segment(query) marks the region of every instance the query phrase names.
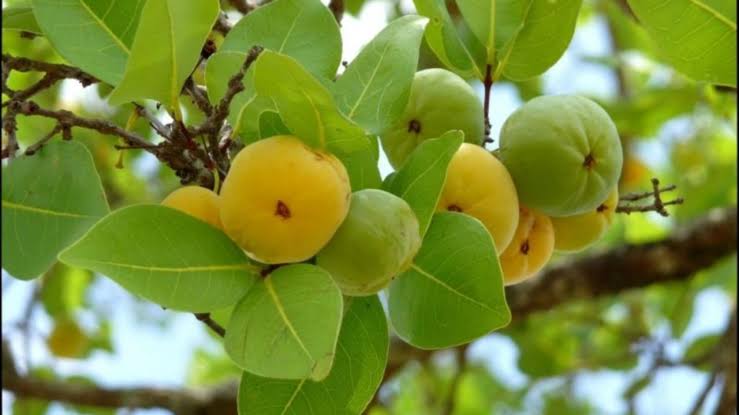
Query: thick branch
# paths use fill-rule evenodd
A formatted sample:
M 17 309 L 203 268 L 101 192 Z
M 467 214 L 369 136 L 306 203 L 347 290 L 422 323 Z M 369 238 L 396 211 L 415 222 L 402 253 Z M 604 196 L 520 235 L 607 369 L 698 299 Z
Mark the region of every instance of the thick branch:
M 3 339 L 2 356 L 3 365 L 2 380 L 2 389 L 13 393 L 17 398 L 34 398 L 83 405 L 112 408 L 160 408 L 167 409 L 178 415 L 225 415 L 236 414 L 236 384 L 227 384 L 217 388 L 207 390 L 197 389 L 171 389 L 147 387 L 118 389 L 50 380 L 45 380 L 18 374 L 12 362 L 14 362 L 10 349 Z
M 733 206 L 713 211 L 687 228 L 679 230 L 665 240 L 639 245 L 627 245 L 550 268 L 540 277 L 530 282 L 510 287 L 506 290 L 507 301 L 515 318 L 520 318 L 532 312 L 547 310 L 563 302 L 614 294 L 630 289 L 687 278 L 696 272 L 710 266 L 727 255 L 736 252 L 737 242 L 737 208 Z

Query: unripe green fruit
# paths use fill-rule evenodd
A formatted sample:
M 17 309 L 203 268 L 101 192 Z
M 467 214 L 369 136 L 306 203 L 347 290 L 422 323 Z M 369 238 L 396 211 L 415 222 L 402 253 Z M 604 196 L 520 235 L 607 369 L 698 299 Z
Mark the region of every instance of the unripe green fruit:
M 47 340 L 47 345 L 52 354 L 58 357 L 71 358 L 78 358 L 82 356 L 89 346 L 89 339 L 83 330 L 77 324 L 74 320 L 68 319 L 64 319 L 56 322 Z
M 593 210 L 605 199 L 616 184 L 621 173 L 623 158 L 621 144 L 615 125 L 606 112 L 594 102 L 581 96 L 564 95 L 536 97 L 514 112 L 503 125 L 500 138 L 500 156 L 512 177 L 521 203 L 553 217 L 575 215 Z
M 482 104 L 470 85 L 455 73 L 442 69 L 434 68 L 417 72 L 412 83 L 409 99 L 402 117 L 390 128 L 381 135 L 382 145 L 390 163 L 395 169 L 399 168 L 414 149 L 424 140 L 438 137 L 450 130 L 462 130 L 466 142 L 477 144 L 481 143 L 484 133 L 484 121 Z
M 612 223 L 619 198 L 617 189 L 613 189 L 606 200 L 593 210 L 582 214 L 572 216 L 564 217 L 551 218 L 555 236 L 555 250 L 562 252 L 575 252 L 580 251 L 591 245 L 602 237 L 606 232 Z
M 403 199 L 382 190 L 366 189 L 353 193 L 348 215 L 331 240 L 317 255 L 317 264 L 328 271 L 345 295 L 354 296 L 364 296 L 373 294 L 384 288 L 394 277 L 407 269 L 410 265 L 421 244 L 421 238 L 417 219 L 412 209 Z

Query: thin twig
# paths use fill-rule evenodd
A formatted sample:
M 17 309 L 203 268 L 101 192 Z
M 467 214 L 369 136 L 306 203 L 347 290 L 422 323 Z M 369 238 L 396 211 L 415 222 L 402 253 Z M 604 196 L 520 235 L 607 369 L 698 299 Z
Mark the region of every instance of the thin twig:
M 154 131 L 159 135 L 164 138 L 168 140 L 170 135 L 169 129 L 165 126 L 155 117 L 147 111 L 144 107 L 137 103 L 133 103 L 137 112 L 139 116 L 145 118 Z
M 219 32 L 224 36 L 229 33 L 232 27 L 233 26 L 229 23 L 227 15 L 224 13 L 220 13 L 214 25 L 213 30 Z
M 25 151 L 25 155 L 33 155 L 51 139 L 55 135 L 62 130 L 62 124 L 57 123 L 52 130 L 32 145 L 28 147 Z
M 229 2 L 236 10 L 245 15 L 247 14 L 256 8 L 256 6 L 249 3 L 245 0 L 229 0 Z
M 706 384 L 701 391 L 693 405 L 691 411 L 688 413 L 691 415 L 699 415 L 700 411 L 703 406 L 706 399 L 709 393 L 715 384 L 717 379 L 717 371 L 712 371 Z
M 22 333 L 24 362 L 26 371 L 30 371 L 32 366 L 30 336 L 31 338 L 31 322 L 34 312 L 39 301 L 41 292 L 40 289 L 40 285 L 36 282 L 34 282 L 32 292 L 23 314 L 23 317 L 19 324 Z
M 12 101 L 8 109 L 16 111 L 19 114 L 30 116 L 40 116 L 55 119 L 64 125 L 79 127 L 96 130 L 102 133 L 117 136 L 122 138 L 130 145 L 145 145 L 149 144 L 144 138 L 132 132 L 130 132 L 114 124 L 104 120 L 83 118 L 78 116 L 71 112 L 66 110 L 60 110 L 54 111 L 43 108 L 33 101 L 28 101 L 22 102 Z
M 649 212 L 654 211 L 665 217 L 669 216 L 666 206 L 683 204 L 684 200 L 682 198 L 678 198 L 668 201 L 662 201 L 662 193 L 677 189 L 675 185 L 667 186 L 663 188 L 659 188 L 659 180 L 653 177 L 651 181 L 653 187 L 652 191 L 621 196 L 619 200 L 621 202 L 637 201 L 652 197 L 654 201 L 650 204 L 637 206 L 629 204 L 619 204 L 615 210 L 616 212 L 629 214 L 635 212 Z
M 211 318 L 210 313 L 194 313 L 195 317 L 200 321 L 204 323 L 214 332 L 221 337 L 225 337 L 225 333 L 226 333 L 225 329 Z
M 193 82 L 192 77 L 189 77 L 186 81 L 183 89 L 193 100 L 193 101 L 197 106 L 206 116 L 211 115 L 212 111 L 212 107 L 207 98 L 205 91 L 202 87 L 198 86 Z
M 485 78 L 483 82 L 484 88 L 484 106 L 483 110 L 484 114 L 484 134 L 485 136 L 482 144 L 484 147 L 486 143 L 492 143 L 494 140 L 490 136 L 491 128 L 491 124 L 489 118 L 490 102 L 491 94 L 491 90 L 493 83 L 492 73 L 492 68 L 489 63 L 486 67 L 486 73 Z
M 20 72 L 44 72 L 53 74 L 61 79 L 63 78 L 76 79 L 84 86 L 99 82 L 95 77 L 85 72 L 78 68 L 62 64 L 55 64 L 43 62 L 21 57 L 15 57 L 9 54 L 2 54 L 2 62 L 8 69 Z
M 341 21 L 343 17 L 345 6 L 344 0 L 331 0 L 328 6 L 335 18 L 338 24 L 341 25 Z
M 15 156 L 15 154 L 18 149 L 17 136 L 16 138 L 17 124 L 16 115 L 18 114 L 18 110 L 13 107 L 8 107 L 5 114 L 2 118 L 1 125 L 2 123 L 2 129 L 5 133 L 7 137 L 7 143 L 6 147 L 2 149 L 2 157 L 3 159 L 7 158 L 12 160 Z M 13 103 L 17 101 L 9 101 Z

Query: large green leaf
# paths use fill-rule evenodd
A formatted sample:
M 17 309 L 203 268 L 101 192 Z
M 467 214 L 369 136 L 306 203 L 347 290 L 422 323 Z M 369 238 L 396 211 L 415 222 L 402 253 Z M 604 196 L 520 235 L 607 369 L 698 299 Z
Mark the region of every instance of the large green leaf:
M 42 32 L 33 14 L 33 11 L 31 7 L 7 7 L 2 10 L 2 30 L 12 30 L 32 33 L 40 35 Z
M 390 287 L 389 302 L 390 321 L 400 338 L 417 348 L 432 349 L 451 347 L 469 342 L 509 323 L 512 316 L 505 300 L 502 274 L 491 236 L 479 221 L 465 214 L 450 212 L 442 212 L 434 215 L 422 246 L 410 268 L 394 280 Z
M 463 20 L 456 25 L 446 8 L 445 0 L 414 0 L 415 6 L 420 14 L 430 19 L 425 31 L 425 38 L 432 51 L 447 68 L 466 78 L 473 77 L 481 80 L 485 78 L 486 49 L 472 32 Z
M 235 303 L 246 294 L 257 278 L 256 267 L 247 258 L 241 249 L 222 232 L 206 223 L 174 209 L 157 205 L 134 205 L 114 211 L 92 227 L 86 235 L 59 255 L 60 260 L 70 265 L 88 269 L 110 277 L 126 289 L 149 300 L 171 309 L 195 312 L 206 312 L 226 307 Z
M 360 414 L 374 395 L 383 377 L 388 354 L 388 329 L 385 315 L 377 296 L 353 298 L 344 316 L 338 341 L 335 362 L 328 377 L 319 383 L 309 380 L 281 380 L 264 378 L 247 373 L 243 375 L 238 398 L 239 415 L 273 415 L 314 413 L 324 415 Z
M 371 42 L 366 45 L 337 81 L 333 91 L 340 109 L 352 120 L 374 134 L 379 134 L 392 125 L 402 114 L 407 104 L 411 84 L 417 67 L 420 44 L 425 26 L 428 20 L 417 16 L 404 16 L 392 22 L 381 31 Z
M 295 135 L 312 147 L 323 149 L 335 154 L 347 168 L 353 191 L 369 187 L 379 187 L 381 181 L 372 145 L 363 129 L 348 119 L 338 110 L 331 94 L 322 83 L 305 70 L 297 61 L 288 56 L 269 51 L 263 51 L 254 65 L 254 83 L 258 94 L 273 100 L 286 127 Z
M 2 170 L 2 267 L 16 278 L 31 279 L 39 276 L 52 266 L 59 252 L 73 242 L 109 211 L 100 179 L 88 150 L 78 142 L 54 141 L 43 147 L 34 156 L 22 156 L 11 162 Z
M 115 86 L 121 82 L 134 39 L 144 1 L 88 0 L 32 0 L 33 12 L 40 27 L 57 52 L 69 62 L 100 79 Z M 158 1 L 151 1 L 152 5 Z
M 729 0 L 629 0 L 629 5 L 639 20 L 646 28 L 655 41 L 658 51 L 664 59 L 682 73 L 694 79 L 719 84 L 736 86 L 737 69 L 736 12 L 736 2 Z
M 497 6 L 495 13 L 494 34 L 490 35 L 494 43 L 488 46 L 495 49 L 494 56 L 488 56 L 488 62 L 494 62 L 493 80 L 498 80 L 502 74 L 513 80 L 521 80 L 531 78 L 544 72 L 558 61 L 567 48 L 572 38 L 582 0 L 562 0 L 554 2 L 547 0 L 528 0 L 515 2 L 489 1 Z M 458 0 L 462 12 L 466 19 L 483 14 L 462 5 L 477 2 L 468 0 Z
M 342 45 L 339 27 L 332 13 L 318 0 L 276 0 L 251 12 L 238 22 L 229 32 L 218 51 L 225 52 L 247 52 L 256 45 L 293 57 L 309 71 L 317 76 L 329 79 L 333 79 L 341 59 Z
M 227 353 L 238 365 L 247 371 L 260 376 L 284 379 L 311 379 L 319 381 L 327 377 L 332 367 L 342 317 L 343 307 L 341 292 L 326 271 L 311 264 L 294 264 L 279 268 L 266 277 L 258 281 L 243 300 L 236 307 L 229 322 L 224 342 Z
M 440 197 L 446 179 L 448 165 L 453 156 L 464 140 L 464 133 L 458 129 L 446 133 L 438 138 L 423 141 L 410 155 L 408 159 L 385 186 L 388 191 L 404 199 L 414 211 L 419 222 L 421 236 L 425 235 Z
M 122 81 L 111 94 L 109 98 L 112 105 L 147 98 L 159 101 L 179 114 L 178 98 L 185 81 L 190 75 L 198 61 L 203 46 L 219 13 L 219 2 L 215 0 L 148 0 L 143 10 Z
M 555 2 L 544 0 L 509 1 L 491 0 L 457 0 L 460 11 L 474 34 L 484 46 L 487 60 L 494 68 L 494 79 L 498 79 L 503 73 L 510 79 L 519 80 L 533 77 L 542 73 L 556 62 L 566 50 L 574 32 L 577 16 L 582 0 L 567 0 Z

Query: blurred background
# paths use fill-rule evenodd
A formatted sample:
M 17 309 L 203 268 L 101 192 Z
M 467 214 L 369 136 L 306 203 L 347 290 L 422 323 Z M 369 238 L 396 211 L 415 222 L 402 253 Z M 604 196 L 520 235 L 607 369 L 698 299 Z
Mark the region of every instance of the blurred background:
M 563 304 L 548 312 L 533 314 L 471 344 L 461 357 L 456 351 L 441 351 L 417 361 L 412 356 L 386 380 L 367 413 L 374 415 L 446 414 L 452 399 L 454 415 L 508 414 L 713 414 L 723 386 L 707 356 L 723 335 L 736 304 L 736 253 L 688 278 L 606 297 Z M 526 101 L 541 94 L 579 93 L 595 99 L 610 113 L 619 128 L 626 154 L 620 193 L 651 190 L 651 177 L 658 177 L 663 184 L 676 184 L 685 204 L 671 207 L 667 219 L 655 213 L 620 215 L 606 237 L 582 256 L 621 245 L 657 241 L 715 208 L 736 204 L 737 186 L 736 91 L 692 82 L 661 62 L 657 51 L 621 2 L 613 0 L 584 0 L 574 38 L 564 56 L 542 76 L 519 84 L 502 80 L 492 86 L 491 117 L 494 150 L 500 128 L 507 116 Z M 213 386 L 238 379 L 240 372 L 227 358 L 220 343 L 193 315 L 168 311 L 134 297 L 107 278 L 58 265 L 40 279 L 25 283 L 2 273 L 2 338 L 7 339 L 21 367 L 43 377 L 113 388 L 140 386 L 176 388 Z M 156 203 L 180 184 L 173 173 L 146 152 L 114 150 L 115 138 L 76 128 L 74 137 L 91 148 L 112 209 L 134 203 Z M 393 18 L 416 11 L 411 0 L 346 0 L 346 12 L 342 21 L 343 60 L 348 61 Z M 129 107 L 111 108 L 104 100 L 109 91 L 97 85 L 84 88 L 76 81 L 68 80 L 34 98 L 43 106 L 72 110 L 84 116 L 108 118 L 124 126 L 130 113 Z M 162 410 L 88 408 L 31 400 L 17 400 L 3 390 L 2 412 L 17 415 L 66 414 L 167 414 Z M 27 38 L 6 30 L 2 38 L 2 52 L 52 62 L 62 62 L 43 37 Z M 19 140 L 22 148 L 53 127 L 51 120 L 19 116 Z M 38 80 L 42 74 L 13 72 L 9 83 L 19 89 Z M 418 69 L 440 65 L 424 44 Z M 201 116 L 190 101 L 182 100 L 186 116 L 193 120 Z M 157 143 L 159 139 L 142 120 L 134 127 Z M 380 167 L 383 177 L 392 171 L 383 154 Z M 241 15 L 224 2 L 233 23 Z M 474 86 L 482 99 L 482 85 L 475 81 Z M 3 0 L 3 8 L 21 2 Z

